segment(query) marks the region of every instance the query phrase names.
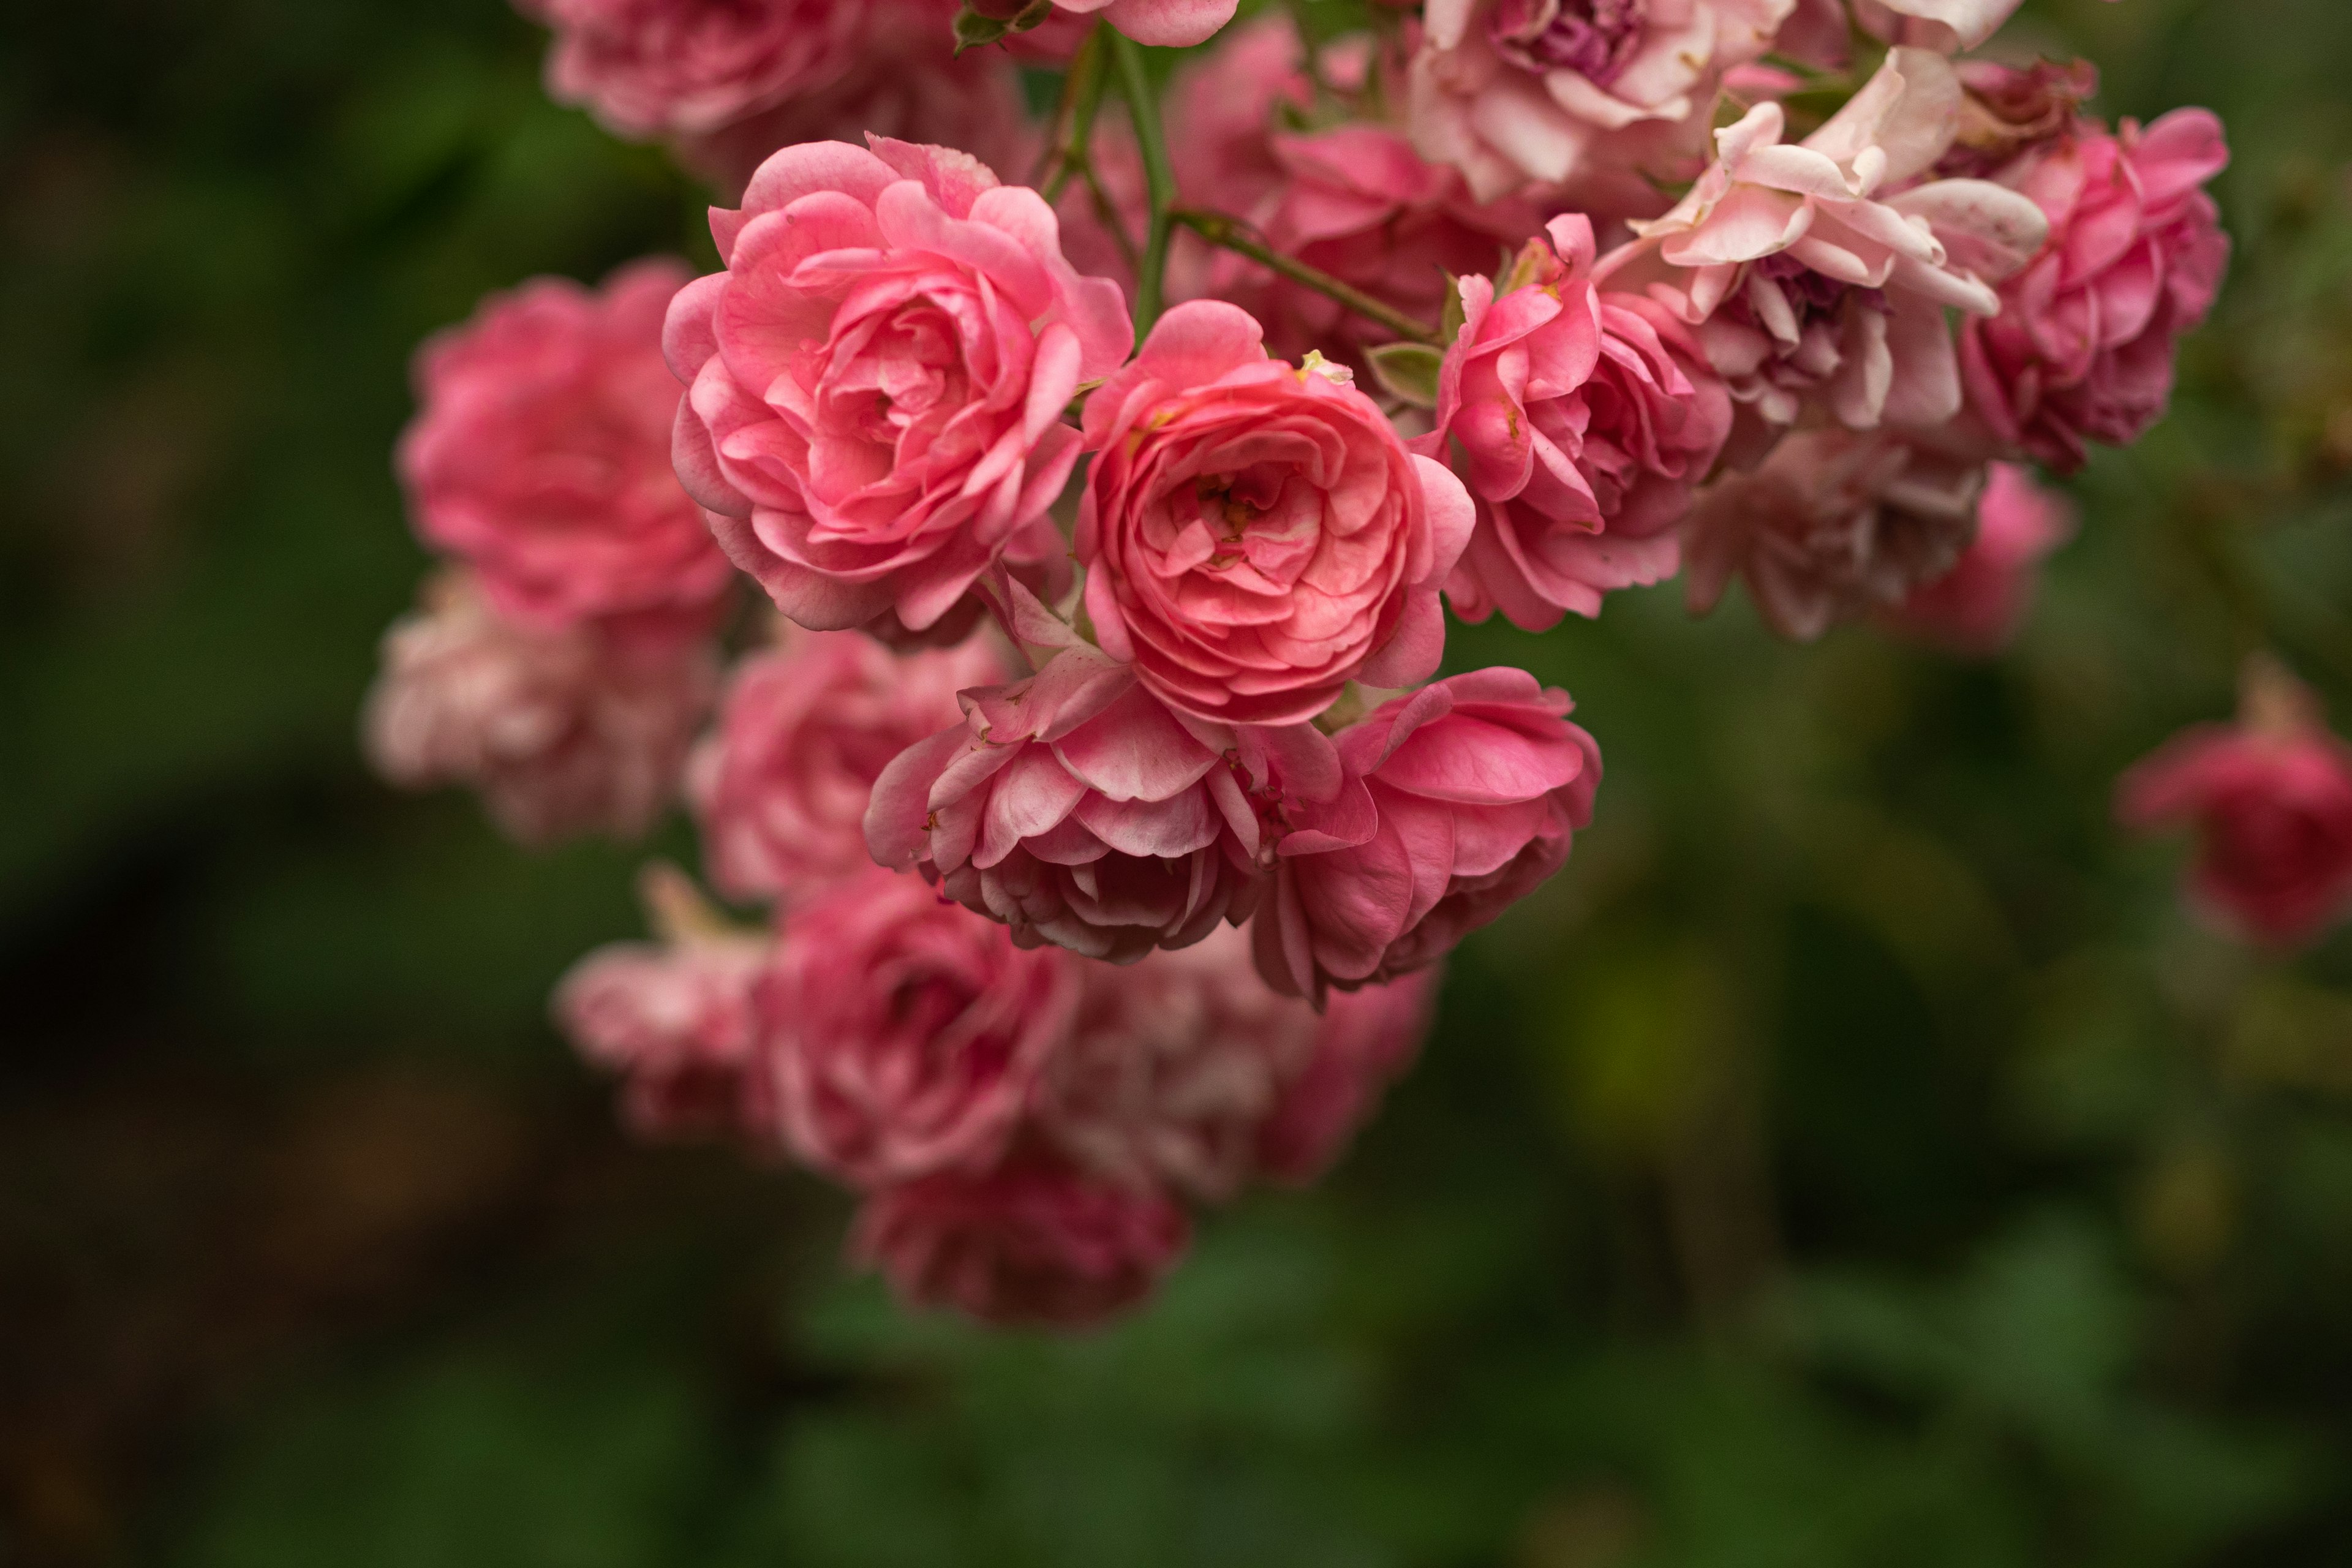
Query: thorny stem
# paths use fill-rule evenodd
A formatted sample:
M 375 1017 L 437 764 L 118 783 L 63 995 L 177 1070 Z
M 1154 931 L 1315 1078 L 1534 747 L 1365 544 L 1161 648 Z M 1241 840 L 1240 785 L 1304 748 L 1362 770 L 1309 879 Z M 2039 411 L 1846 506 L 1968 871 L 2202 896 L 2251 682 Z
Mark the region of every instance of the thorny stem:
M 1087 169 L 1091 132 L 1107 82 L 1107 47 L 1104 41 L 1110 25 L 1099 21 L 1080 45 L 1068 68 L 1055 122 L 1058 140 L 1041 194 L 1049 205 L 1055 204 L 1072 177 Z
M 1192 230 L 1209 242 L 1248 258 L 1290 279 L 1327 296 L 1353 311 L 1385 327 L 1405 340 L 1433 346 L 1444 346 L 1439 331 L 1327 273 L 1276 251 L 1263 242 L 1240 220 L 1223 214 L 1194 209 L 1180 209 L 1170 215 L 1174 222 Z
M 1107 30 L 1108 44 L 1130 114 L 1144 168 L 1150 207 L 1150 222 L 1138 278 L 1135 314 L 1139 341 L 1149 331 L 1160 311 L 1175 189 L 1161 123 L 1158 96 L 1149 78 L 1140 46 L 1117 30 Z

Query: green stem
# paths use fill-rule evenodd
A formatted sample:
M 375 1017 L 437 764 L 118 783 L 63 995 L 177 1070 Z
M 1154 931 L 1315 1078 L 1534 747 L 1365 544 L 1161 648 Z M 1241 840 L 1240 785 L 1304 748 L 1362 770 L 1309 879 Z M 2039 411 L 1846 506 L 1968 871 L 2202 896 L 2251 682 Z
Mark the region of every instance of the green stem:
M 1071 178 L 1087 167 L 1091 132 L 1107 82 L 1106 35 L 1111 30 L 1108 23 L 1097 23 L 1080 45 L 1068 68 L 1055 120 L 1058 140 L 1052 168 L 1040 192 L 1050 205 L 1056 202 Z
M 1220 213 L 1181 208 L 1171 215 L 1172 221 L 1192 230 L 1211 243 L 1246 257 L 1292 280 L 1325 295 L 1355 312 L 1383 326 L 1402 339 L 1433 346 L 1444 344 L 1440 331 L 1386 303 L 1313 267 L 1277 252 L 1255 237 L 1241 220 Z
M 1157 92 L 1150 79 L 1141 47 L 1127 36 L 1113 30 L 1108 33 L 1109 49 L 1129 111 L 1144 168 L 1150 207 L 1150 223 L 1138 277 L 1135 313 L 1139 341 L 1148 332 L 1160 312 L 1175 190 L 1163 132 Z

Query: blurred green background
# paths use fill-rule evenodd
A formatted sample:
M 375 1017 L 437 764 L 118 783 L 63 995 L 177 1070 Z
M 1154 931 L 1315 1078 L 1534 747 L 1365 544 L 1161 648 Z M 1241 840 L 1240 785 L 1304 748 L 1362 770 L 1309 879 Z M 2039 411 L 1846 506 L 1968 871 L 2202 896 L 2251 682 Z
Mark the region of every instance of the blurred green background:
M 2225 115 L 2239 158 L 2218 189 L 2240 250 L 2216 323 L 2189 345 L 2175 417 L 2071 486 L 2085 519 L 2012 655 L 1973 668 L 1851 629 L 1810 650 L 1774 645 L 1739 605 L 1697 625 L 1660 588 L 1547 637 L 1460 634 L 1456 666 L 1517 660 L 1572 689 L 1609 758 L 1599 820 L 1556 885 L 1461 952 L 1426 1058 L 1332 1181 L 1208 1217 L 1193 1257 L 1150 1310 L 1108 1333 L 1062 1341 L 905 1318 L 835 1261 L 845 1205 L 816 1181 L 713 1151 L 635 1148 L 543 1017 L 548 987 L 582 950 L 634 931 L 631 848 L 512 849 L 462 795 L 397 798 L 363 773 L 353 731 L 377 637 L 422 572 L 388 470 L 414 342 L 529 273 L 593 277 L 647 249 L 702 255 L 698 197 L 656 151 L 618 145 L 540 93 L 540 36 L 492 0 L 83 0 L 8 8 L 0 40 L 0 1563 L 247 1568 L 1502 1563 L 1534 1568 L 2313 1564 L 2352 1562 L 2352 939 L 2268 960 L 2202 933 L 2174 897 L 2179 846 L 2123 843 L 2106 818 L 2113 775 L 2182 722 L 2225 714 L 2239 658 L 2272 646 L 2352 720 L 2352 9 L 2338 0 L 2050 0 L 2014 26 L 2103 65 L 2110 115 L 2201 102 Z

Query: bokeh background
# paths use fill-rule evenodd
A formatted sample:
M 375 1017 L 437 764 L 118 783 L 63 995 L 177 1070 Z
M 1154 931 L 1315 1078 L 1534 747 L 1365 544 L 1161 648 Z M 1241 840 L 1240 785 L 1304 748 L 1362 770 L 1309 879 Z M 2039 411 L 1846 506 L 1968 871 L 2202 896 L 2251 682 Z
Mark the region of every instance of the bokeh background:
M 2352 939 L 2266 958 L 2203 932 L 2175 898 L 2179 847 L 2123 842 L 2106 815 L 2113 775 L 2183 721 L 2225 715 L 2239 658 L 2271 647 L 2352 719 L 2352 8 L 2336 0 L 2053 0 L 2026 7 L 2021 36 L 2101 62 L 2109 115 L 2205 103 L 2225 115 L 2238 160 L 2217 188 L 2240 250 L 2215 322 L 2188 346 L 2172 420 L 2071 485 L 2084 521 L 2010 657 L 1972 667 L 1853 628 L 1805 650 L 1773 644 L 1741 605 L 1694 625 L 1663 587 L 1542 638 L 1458 634 L 1454 663 L 1523 662 L 1574 691 L 1609 760 L 1599 820 L 1556 885 L 1461 952 L 1426 1058 L 1332 1181 L 1215 1215 L 1160 1301 L 1110 1332 L 1057 1340 L 906 1317 L 835 1258 L 845 1206 L 816 1181 L 719 1152 L 634 1147 L 544 1018 L 550 984 L 585 948 L 634 931 L 632 847 L 519 852 L 463 796 L 395 797 L 362 770 L 354 729 L 377 638 L 422 572 L 388 469 L 414 342 L 530 273 L 590 278 L 649 249 L 708 258 L 697 193 L 653 150 L 619 146 L 539 90 L 540 37 L 496 0 L 81 0 L 7 8 L 0 46 L 0 1563 L 248 1568 L 1502 1563 L 1534 1568 L 2317 1564 L 2352 1561 Z

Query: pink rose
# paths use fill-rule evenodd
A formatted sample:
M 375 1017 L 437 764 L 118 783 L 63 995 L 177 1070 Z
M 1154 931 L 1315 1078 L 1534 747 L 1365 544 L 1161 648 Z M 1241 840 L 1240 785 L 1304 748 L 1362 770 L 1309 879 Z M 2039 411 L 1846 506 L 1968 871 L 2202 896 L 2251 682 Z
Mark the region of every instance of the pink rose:
M 1075 16 L 1099 16 L 1139 44 L 1182 48 L 1205 42 L 1233 18 L 1239 0 L 1053 0 L 1057 11 Z M 1024 0 L 979 0 L 976 8 L 992 14 L 999 8 L 1012 16 L 1025 8 Z
M 2080 105 L 2096 94 L 2099 73 L 2091 62 L 2076 59 L 2065 62 L 2039 61 L 2030 68 L 2012 68 L 1988 61 L 1962 61 L 1954 68 L 1964 90 L 1955 142 L 1936 165 L 1937 174 L 1995 177 L 2023 153 L 2050 146 L 2077 132 Z
M 823 87 L 845 69 L 862 45 L 866 5 L 835 0 L 517 0 L 518 8 L 554 30 L 555 40 L 547 63 L 548 90 L 560 102 L 587 105 L 608 129 L 626 138 L 704 134 L 803 91 Z
M 1566 860 L 1574 831 L 1588 825 L 1601 771 L 1598 746 L 1585 731 L 1565 721 L 1570 700 L 1517 668 L 1489 668 L 1442 680 L 1383 705 L 1334 738 L 1348 774 L 1367 785 L 1378 824 L 1368 840 L 1354 830 L 1326 834 L 1317 815 L 1306 814 L 1281 842 L 1275 896 L 1259 909 L 1253 931 L 1260 971 L 1277 990 L 1320 999 L 1327 989 L 1382 983 L 1432 963 L 1539 884 Z
M 1206 1201 L 1233 1197 L 1254 1170 L 1261 1130 L 1318 1055 L 1318 1018 L 1305 1003 L 1273 993 L 1253 970 L 1247 937 L 1229 927 L 1181 952 L 1158 952 L 1129 967 L 1083 964 L 1086 995 L 1069 1041 L 1046 1067 L 1036 1098 L 1036 1120 L 1045 1138 L 1080 1168 L 1129 1186 L 1169 1185 Z
M 1389 983 L 1329 995 L 1306 1068 L 1290 1082 L 1275 1111 L 1259 1128 L 1256 1156 L 1260 1171 L 1276 1181 L 1302 1184 L 1320 1178 L 1336 1160 L 1356 1131 L 1372 1114 L 1386 1086 L 1412 1064 L 1428 1030 L 1436 1000 L 1439 970 L 1434 966 L 1402 974 Z
M 1241 730 L 1184 718 L 1162 704 L 1129 668 L 1084 645 L 1064 649 L 1036 677 L 961 695 L 968 720 L 913 747 L 889 765 L 875 787 L 866 831 L 874 859 L 893 868 L 919 868 L 957 901 L 1010 925 L 1022 946 L 1050 942 L 1115 963 L 1133 962 L 1155 947 L 1184 947 L 1253 908 L 1260 853 L 1271 854 L 1266 826 L 1294 799 L 1336 812 L 1342 777 L 1329 742 L 1309 726 Z
M 678 263 L 654 259 L 622 269 L 597 294 L 552 278 L 486 300 L 469 324 L 431 338 L 416 357 L 420 412 L 401 438 L 397 461 L 418 531 L 426 542 L 466 562 L 498 610 L 511 619 L 548 627 L 618 616 L 694 633 L 709 625 L 733 574 L 669 467 L 669 434 L 680 400 L 660 350 L 663 313 L 688 274 Z
M 2144 830 L 2189 824 L 2200 837 L 2189 887 L 2194 898 L 2224 922 L 2273 943 L 2293 943 L 2313 936 L 2342 917 L 2352 901 L 2352 751 L 2327 731 L 2313 697 L 2284 671 L 2259 662 L 2250 668 L 2238 724 L 2192 726 L 2126 773 L 2117 785 L 2116 813 L 2125 826 Z
M 1087 400 L 1085 439 L 1096 457 L 1079 508 L 1075 552 L 1087 571 L 1084 602 L 1102 647 L 1171 706 L 1211 721 L 1279 725 L 1308 720 L 1328 706 L 1351 679 L 1380 687 L 1410 684 L 1434 670 L 1444 643 L 1439 589 L 1468 539 L 1473 511 L 1461 484 L 1443 466 L 1408 452 L 1380 408 L 1329 367 L 1297 369 L 1266 357 L 1258 323 L 1237 307 L 1203 300 L 1164 314 L 1134 362 L 1111 375 Z
M 1889 44 L 1918 47 L 1948 55 L 1978 47 L 1992 37 L 2018 7 L 2021 0 L 1853 0 L 1855 20 L 1865 31 Z
M 2127 120 L 2115 137 L 2089 126 L 2020 160 L 1998 176 L 2033 200 L 2049 219 L 2048 243 L 2002 290 L 2000 316 L 1964 326 L 1959 353 L 1971 405 L 2001 438 L 2064 473 L 2081 466 L 2090 441 L 2123 446 L 2137 439 L 2164 413 L 2171 390 L 2177 339 L 2203 321 L 2220 287 L 2230 250 L 2213 202 L 2200 187 L 2227 165 L 2228 154 L 2220 121 L 2208 110 L 2186 108 L 2166 115 L 2143 131 Z
M 760 167 L 740 212 L 714 211 L 712 226 L 727 269 L 686 286 L 672 306 L 665 342 L 672 368 L 691 385 L 676 433 L 677 470 L 731 558 L 759 580 L 790 618 L 814 629 L 846 629 L 894 612 L 906 628 L 921 632 L 950 611 L 1009 541 L 1044 513 L 1067 479 L 1080 440 L 1061 416 L 1081 381 L 1104 374 L 1122 360 L 1132 334 L 1117 285 L 1078 277 L 1060 256 L 1055 216 L 1033 190 L 999 185 L 988 169 L 962 154 L 876 139 L 871 151 L 829 142 L 786 148 Z
M 1067 1036 L 1079 988 L 1074 964 L 1063 952 L 1017 950 L 1003 929 L 940 900 L 920 879 L 872 868 L 796 907 L 782 923 L 776 956 L 761 984 L 760 1006 L 785 1141 L 803 1161 L 860 1185 L 901 1182 L 943 1171 L 980 1171 L 1003 1155 L 1041 1068 Z
M 764 933 L 731 931 L 718 923 L 689 884 L 672 868 L 656 866 L 646 874 L 646 894 L 664 940 L 611 944 L 582 959 L 559 984 L 552 1005 L 559 1026 L 585 1058 L 625 1079 L 624 1112 L 639 1136 L 667 1137 L 763 1129 L 773 1121 L 758 1060 L 761 1033 L 754 993 L 772 951 Z
M 1764 102 L 1717 135 L 1718 159 L 1665 217 L 1634 226 L 1643 239 L 1602 264 L 1602 279 L 1620 289 L 1664 266 L 1651 290 L 1690 323 L 1740 406 L 1743 427 L 1732 437 L 1733 460 L 1748 464 L 1811 405 L 1851 429 L 1942 426 L 1960 411 L 1961 387 L 1946 309 L 1990 316 L 2000 308 L 1991 285 L 2023 263 L 2047 230 L 2039 209 L 2011 191 L 1982 180 L 1939 180 L 1902 187 L 1937 162 L 1958 132 L 1959 90 L 1948 62 L 1924 50 L 1895 48 L 1869 83 L 1828 122 L 1796 146 L 1781 143 L 1785 116 L 1778 102 Z
M 1753 473 L 1727 475 L 1703 493 L 1685 528 L 1689 605 L 1696 615 L 1711 610 L 1733 575 L 1742 578 L 1762 618 L 1782 637 L 1811 642 L 1838 622 L 1898 607 L 1915 590 L 1953 570 L 1976 532 L 1985 467 L 1971 456 L 1955 457 L 1892 435 L 1816 429 L 1790 437 Z
M 1680 569 L 1677 527 L 1730 427 L 1730 402 L 1694 342 L 1663 307 L 1634 295 L 1598 293 L 1590 281 L 1594 250 L 1590 221 L 1572 215 L 1552 220 L 1547 240 L 1530 240 L 1504 279 L 1502 295 L 1481 276 L 1459 279 L 1465 322 L 1441 365 L 1432 456 L 1458 445 L 1460 470 L 1479 507 L 1477 529 L 1447 589 L 1457 614 L 1479 621 L 1497 608 L 1525 630 L 1547 630 L 1567 611 L 1597 616 L 1604 591 L 1664 580 Z
M 522 626 L 500 617 L 469 579 L 453 574 L 428 584 L 421 610 L 394 625 L 383 641 L 383 668 L 368 700 L 365 726 L 368 752 L 380 773 L 409 788 L 455 781 L 479 788 L 495 820 L 512 837 L 534 845 L 595 829 L 632 837 L 643 834 L 675 796 L 688 746 L 716 686 L 715 661 L 703 645 L 620 637 L 592 624 L 555 631 Z
M 2072 509 L 2063 498 L 2038 486 L 2027 470 L 2013 464 L 1992 463 L 1979 507 L 1977 537 L 1949 571 L 1915 588 L 1889 618 L 1899 628 L 1961 653 L 1988 657 L 2011 641 L 2029 606 L 2035 588 L 2039 562 L 2073 534 Z
M 955 1309 L 986 1322 L 1075 1328 L 1097 1322 L 1145 1298 L 1182 1252 L 1191 1231 L 1184 1210 L 1157 1193 L 1091 1180 L 1058 1164 L 1032 1159 L 982 1176 L 942 1175 L 883 1190 L 869 1198 L 858 1215 L 851 1244 L 854 1257 L 883 1272 L 901 1299 L 917 1306 Z
M 715 732 L 701 742 L 689 763 L 688 780 L 712 882 L 737 899 L 772 897 L 870 867 L 862 828 L 875 782 L 893 757 L 958 719 L 957 692 L 1003 679 L 1003 663 L 989 644 L 978 640 L 955 649 L 896 655 L 862 633 L 789 633 L 775 648 L 749 656 L 731 674 Z
M 1581 208 L 1630 215 L 1659 210 L 1641 174 L 1685 179 L 1696 174 L 1722 71 L 1762 56 L 1796 0 L 1431 0 L 1424 9 L 1425 35 L 1410 65 L 1408 103 L 1415 141 L 1426 157 L 1461 168 L 1479 199 L 1490 199 L 1530 184 L 1568 185 Z

